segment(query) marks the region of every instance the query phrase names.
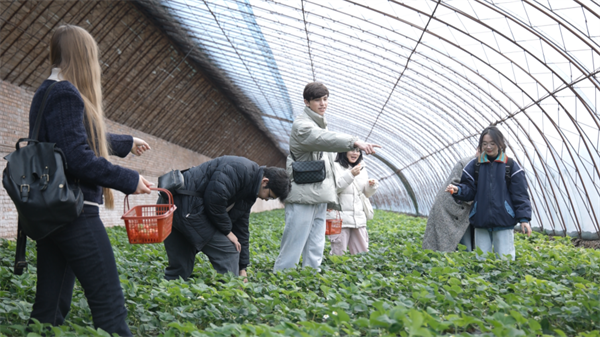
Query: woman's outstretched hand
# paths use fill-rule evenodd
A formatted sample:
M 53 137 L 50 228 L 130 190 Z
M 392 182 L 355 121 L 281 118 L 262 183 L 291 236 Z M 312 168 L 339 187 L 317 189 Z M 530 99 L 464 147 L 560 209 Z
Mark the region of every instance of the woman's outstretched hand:
M 141 175 L 139 175 L 139 179 L 137 188 L 135 192 L 132 194 L 150 194 L 151 192 L 150 187 L 154 185 L 154 184 L 148 181 Z
M 523 233 L 529 235 L 527 236 L 531 236 L 532 230 L 529 223 L 527 222 L 522 222 L 521 224 L 520 222 L 521 228 Z
M 445 191 L 450 193 L 451 194 L 452 194 L 458 193 L 458 187 L 454 185 L 451 184 L 447 186 Z
M 139 138 L 133 137 L 133 143 L 131 151 L 134 155 L 140 156 L 146 151 L 151 149 L 148 143 L 143 140 Z

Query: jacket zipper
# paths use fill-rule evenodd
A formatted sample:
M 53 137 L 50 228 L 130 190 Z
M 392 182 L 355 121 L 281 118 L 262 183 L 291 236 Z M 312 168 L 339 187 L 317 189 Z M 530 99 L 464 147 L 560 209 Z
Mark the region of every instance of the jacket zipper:
M 494 204 L 495 195 L 493 189 L 493 182 L 494 166 L 493 168 L 494 162 L 490 162 L 490 171 L 488 179 L 489 179 L 490 197 L 490 203 L 488 209 L 489 214 L 488 215 L 488 219 L 491 219 L 492 206 L 490 206 Z
M 357 189 L 356 184 L 353 183 L 352 185 L 353 191 L 353 214 L 354 224 L 354 228 L 357 228 L 356 213 L 355 200 L 356 196 L 355 189 L 357 193 Z M 358 177 L 356 176 L 354 179 L 355 179 Z

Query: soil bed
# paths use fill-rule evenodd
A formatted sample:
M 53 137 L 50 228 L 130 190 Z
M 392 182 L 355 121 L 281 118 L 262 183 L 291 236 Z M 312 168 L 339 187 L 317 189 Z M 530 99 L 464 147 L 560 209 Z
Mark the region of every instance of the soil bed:
M 573 237 L 572 242 L 575 247 L 582 247 L 587 248 L 600 250 L 600 240 L 583 240 L 578 238 L 574 238 Z

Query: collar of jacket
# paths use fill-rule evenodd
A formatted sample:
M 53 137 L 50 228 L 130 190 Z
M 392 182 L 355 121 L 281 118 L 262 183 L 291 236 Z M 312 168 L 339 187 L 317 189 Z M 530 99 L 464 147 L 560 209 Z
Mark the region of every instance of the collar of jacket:
M 506 165 L 508 157 L 506 155 L 502 150 L 494 161 L 496 162 L 505 163 Z M 479 156 L 478 161 L 480 163 L 489 163 L 490 161 L 486 153 L 483 153 Z
M 60 81 L 65 81 L 61 73 L 60 75 L 61 68 L 52 68 L 52 71 L 50 77 L 48 78 L 49 80 Z
M 327 123 L 325 117 L 325 116 L 320 115 L 312 110 L 307 106 L 305 106 L 304 112 L 314 121 L 318 124 L 317 125 L 323 129 L 327 128 Z

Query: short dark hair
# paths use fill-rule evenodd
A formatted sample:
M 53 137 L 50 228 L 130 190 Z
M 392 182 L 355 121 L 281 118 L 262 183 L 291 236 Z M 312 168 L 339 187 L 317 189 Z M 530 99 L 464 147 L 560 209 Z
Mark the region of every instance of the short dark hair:
M 360 155 L 356 162 L 351 164 L 348 160 L 347 156 L 347 152 L 339 152 L 335 160 L 336 162 L 340 163 L 341 166 L 345 168 L 349 168 L 350 166 L 354 167 L 360 163 L 363 159 L 363 154 L 361 150 L 358 151 L 360 151 Z
M 305 100 L 310 101 L 314 99 L 320 98 L 325 96 L 329 96 L 329 92 L 327 88 L 323 83 L 319 82 L 311 82 L 306 85 L 304 89 L 303 96 Z
M 483 152 L 482 145 L 484 136 L 489 135 L 493 140 L 500 150 L 504 152 L 506 148 L 506 143 L 503 135 L 499 129 L 497 127 L 493 126 L 489 126 L 482 131 L 479 141 L 478 148 L 480 152 Z
M 264 177 L 270 180 L 267 183 L 266 188 L 269 188 L 278 198 L 282 202 L 284 202 L 288 195 L 291 188 L 291 182 L 285 169 L 274 167 L 264 167 Z

